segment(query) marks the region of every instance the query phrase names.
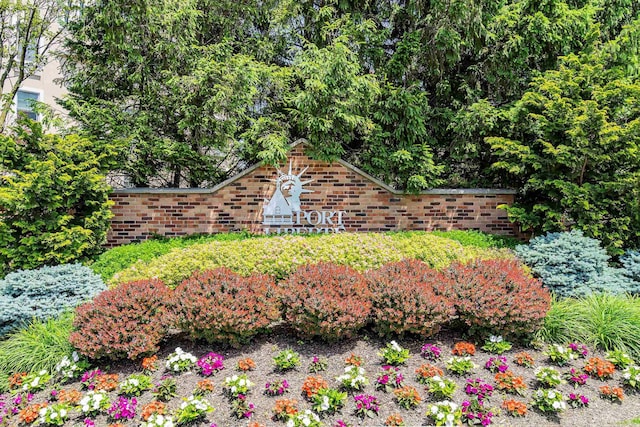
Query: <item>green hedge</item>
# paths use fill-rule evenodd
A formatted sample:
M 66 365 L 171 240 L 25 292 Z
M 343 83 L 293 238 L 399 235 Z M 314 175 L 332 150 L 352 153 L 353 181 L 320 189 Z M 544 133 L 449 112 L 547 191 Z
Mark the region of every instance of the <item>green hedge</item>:
M 129 268 L 114 275 L 110 281 L 111 285 L 155 277 L 162 280 L 171 287 L 176 286 L 195 271 L 226 267 L 242 275 L 249 275 L 253 273 L 264 273 L 274 275 L 278 280 L 286 277 L 302 265 L 325 261 L 350 266 L 359 271 L 363 271 L 407 258 L 422 260 L 434 268 L 443 268 L 455 261 L 465 261 L 476 258 L 502 258 L 513 257 L 509 250 L 464 246 L 456 241 L 424 233 L 379 234 L 375 233 L 343 233 L 317 236 L 313 238 L 298 236 L 279 236 L 266 239 L 251 239 L 221 242 L 217 241 L 173 249 L 168 253 L 148 261 L 139 261 Z
M 171 251 L 172 249 L 181 248 L 212 241 L 225 241 L 240 240 L 248 238 L 259 237 L 248 233 L 218 233 L 220 234 L 202 235 L 195 235 L 184 237 L 151 239 L 140 243 L 134 243 L 117 247 L 109 250 L 100 255 L 89 267 L 97 274 L 102 276 L 103 280 L 108 281 L 112 278 L 114 274 L 127 268 L 139 261 L 148 262 Z

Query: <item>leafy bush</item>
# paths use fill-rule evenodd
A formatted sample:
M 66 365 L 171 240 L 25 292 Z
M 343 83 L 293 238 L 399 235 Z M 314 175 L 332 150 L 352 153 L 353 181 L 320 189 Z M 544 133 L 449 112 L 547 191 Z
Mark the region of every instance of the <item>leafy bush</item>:
M 54 265 L 89 259 L 102 251 L 101 245 L 105 242 L 111 216 L 109 195 L 110 189 L 104 178 L 114 154 L 113 147 L 101 145 L 76 135 L 44 135 L 40 124 L 32 121 L 20 122 L 10 135 L 0 135 L 0 216 L 0 277 L 11 271 L 36 268 L 46 265 Z
M 640 282 L 640 251 L 627 250 L 624 255 L 620 257 L 620 261 L 623 267 L 623 274 L 628 277 L 637 282 Z
M 77 308 L 74 323 L 75 331 L 71 333 L 70 340 L 80 353 L 94 359 L 105 357 L 112 359 L 125 357 L 132 359 L 156 352 L 160 341 L 165 337 L 173 322 L 173 316 L 169 309 L 172 299 L 172 292 L 160 280 L 152 279 L 123 284 L 115 289 L 105 291 L 96 297 L 93 302 L 83 304 Z
M 404 260 L 400 262 L 387 264 L 378 269 L 372 270 L 366 273 L 367 282 L 372 295 L 374 327 L 381 336 L 408 333 L 412 333 L 427 337 L 436 334 L 440 329 L 455 313 L 453 305 L 444 295 L 447 288 L 451 286 L 445 276 L 440 272 L 431 268 L 421 261 L 413 260 Z
M 564 344 L 572 341 L 581 342 L 606 351 L 618 350 L 627 352 L 637 360 L 640 356 L 640 298 L 636 296 L 601 294 L 594 294 L 580 298 L 569 298 L 553 302 L 552 307 L 542 327 L 537 336 L 548 342 Z
M 478 260 L 469 264 L 455 263 L 443 272 L 452 284 L 448 295 L 454 304 L 458 320 L 473 334 L 485 337 L 491 335 L 520 336 L 530 334 L 540 327 L 550 306 L 551 296 L 548 290 L 543 287 L 539 280 L 530 277 L 515 260 Z
M 406 258 L 410 258 L 422 260 L 435 268 L 443 268 L 457 260 L 468 260 L 478 257 L 484 258 L 511 257 L 510 253 L 503 250 L 469 247 L 464 247 L 455 241 L 422 233 L 377 234 L 373 233 L 342 233 L 314 237 L 290 236 L 279 236 L 266 239 L 250 239 L 238 241 L 215 242 L 174 249 L 167 254 L 147 262 L 142 261 L 115 275 L 110 283 L 114 284 L 151 277 L 157 277 L 173 288 L 196 271 L 211 270 L 220 267 L 226 267 L 244 276 L 256 273 L 271 274 L 277 279 L 283 279 L 295 271 L 299 266 L 321 262 L 330 262 L 349 266 L 359 271 L 363 271 Z
M 275 285 L 272 278 L 266 275 L 254 275 L 244 278 L 226 268 L 220 268 L 215 270 L 195 273 L 179 285 L 174 292 L 174 303 L 178 326 L 194 338 L 201 338 L 211 343 L 218 342 L 227 343 L 236 347 L 249 341 L 253 336 L 267 328 L 271 323 L 279 318 L 278 301 L 275 295 Z
M 28 322 L 33 318 L 42 319 L 53 318 L 85 301 L 90 299 L 98 293 L 106 289 L 104 282 L 88 268 L 78 264 L 69 264 L 52 267 L 44 267 L 34 270 L 18 271 L 7 275 L 0 283 L 0 336 Z
M 589 295 L 594 292 L 602 292 L 619 293 L 636 291 L 640 290 L 640 283 L 631 280 L 623 275 L 621 270 L 609 266 L 609 256 L 598 240 L 587 237 L 579 230 L 572 230 L 571 232 L 551 233 L 532 239 L 528 245 L 518 246 L 515 250 L 516 255 L 526 264 L 531 267 L 534 274 L 542 279 L 543 283 L 557 295 L 561 297 Z
M 329 263 L 322 263 L 313 265 L 301 266 L 296 272 L 280 283 L 280 297 L 285 321 L 299 334 L 306 337 L 319 337 L 328 341 L 333 341 L 343 338 L 350 338 L 362 327 L 367 323 L 371 310 L 371 293 L 363 276 L 352 268 Z
M 127 268 L 138 261 L 147 262 L 166 254 L 175 248 L 181 248 L 213 241 L 230 241 L 263 236 L 257 236 L 244 232 L 239 233 L 221 233 L 209 235 L 193 235 L 184 237 L 153 239 L 138 243 L 134 243 L 113 248 L 105 252 L 98 257 L 96 261 L 89 265 L 94 272 L 102 276 L 103 280 L 107 281 L 111 279 L 114 274 Z
M 73 316 L 69 313 L 64 313 L 57 319 L 49 319 L 45 321 L 35 320 L 26 327 L 15 331 L 9 334 L 6 340 L 0 342 L 0 392 L 6 391 L 8 387 L 7 379 L 9 375 L 18 372 L 38 372 L 42 370 L 49 372 L 54 372 L 56 366 L 64 356 L 70 356 L 74 350 L 69 341 L 69 336 L 72 330 Z

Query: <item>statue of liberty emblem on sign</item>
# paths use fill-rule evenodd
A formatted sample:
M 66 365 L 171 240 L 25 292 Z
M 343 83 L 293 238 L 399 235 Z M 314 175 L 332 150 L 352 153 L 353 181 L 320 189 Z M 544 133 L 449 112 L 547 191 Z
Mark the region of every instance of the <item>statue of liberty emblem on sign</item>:
M 285 173 L 277 169 L 278 176 L 276 180 L 276 189 L 273 195 L 264 208 L 263 215 L 263 225 L 294 225 L 294 214 L 298 214 L 301 212 L 300 205 L 300 195 L 304 193 L 310 193 L 314 191 L 305 189 L 302 187 L 314 180 L 302 181 L 300 178 L 309 167 L 305 167 L 297 176 L 292 173 L 292 165 L 290 162 L 288 173 Z

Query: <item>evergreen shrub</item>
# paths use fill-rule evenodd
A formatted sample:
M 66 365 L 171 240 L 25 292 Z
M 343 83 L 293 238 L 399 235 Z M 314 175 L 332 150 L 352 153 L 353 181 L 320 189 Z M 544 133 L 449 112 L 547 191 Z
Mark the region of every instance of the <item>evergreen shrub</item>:
M 340 339 L 353 337 L 357 331 L 367 324 L 372 306 L 372 295 L 363 276 L 353 268 L 329 263 L 301 266 L 285 280 L 279 283 L 279 292 L 284 319 L 292 329 L 302 337 L 318 337 L 327 341 L 335 341 Z
M 434 336 L 454 315 L 456 311 L 451 301 L 445 296 L 447 289 L 452 286 L 444 274 L 430 267 L 422 261 L 406 259 L 400 262 L 387 264 L 378 269 L 368 271 L 365 276 L 372 294 L 372 316 L 375 330 L 382 336 L 389 336 L 407 333 L 417 334 L 424 337 Z
M 517 338 L 531 334 L 540 328 L 551 303 L 551 295 L 538 279 L 532 278 L 519 263 L 513 260 L 476 260 L 469 264 L 453 263 L 444 273 L 451 285 L 448 295 L 454 304 L 458 321 L 470 334 L 485 338 L 490 335 L 500 335 Z
M 196 339 L 203 339 L 210 343 L 224 343 L 237 347 L 248 342 L 255 335 L 267 329 L 270 324 L 280 318 L 280 312 L 278 308 L 278 300 L 275 294 L 275 283 L 270 276 L 259 274 L 243 277 L 226 268 L 221 268 L 214 270 L 194 273 L 191 277 L 183 281 L 174 291 L 174 308 L 178 327 Z
M 135 359 L 155 353 L 158 349 L 158 345 L 166 336 L 175 319 L 170 309 L 172 301 L 172 291 L 158 279 L 151 279 L 127 283 L 101 293 L 91 302 L 83 304 L 76 309 L 76 316 L 73 323 L 75 329 L 70 336 L 70 341 L 79 352 L 93 359 L 103 358 L 116 359 L 124 358 Z
M 109 207 L 114 203 L 109 200 L 110 186 L 106 183 L 105 176 L 110 169 L 116 154 L 116 147 L 74 135 L 45 135 L 40 123 L 22 118 L 13 130 L 5 134 L 0 134 L 0 226 L 0 278 L 11 271 L 33 269 L 48 265 L 56 265 L 88 260 L 102 252 L 112 215 Z
M 637 282 L 640 282 L 640 251 L 632 250 L 627 250 L 624 255 L 620 257 L 620 261 L 623 267 L 623 274 L 628 277 Z
M 21 270 L 8 274 L 0 283 L 0 336 L 5 334 L 29 322 L 34 318 L 44 320 L 57 317 L 64 312 L 90 299 L 107 288 L 101 278 L 90 269 L 79 264 L 66 264 L 52 267 L 43 267 L 33 270 Z
M 516 247 L 515 252 L 517 257 L 530 267 L 535 275 L 555 294 L 560 297 L 584 296 L 596 292 L 605 292 L 616 294 L 627 292 L 637 292 L 640 283 L 634 281 L 622 274 L 622 270 L 614 268 L 609 265 L 610 257 L 598 240 L 587 237 L 579 230 L 568 232 L 549 233 L 532 239 L 529 244 Z

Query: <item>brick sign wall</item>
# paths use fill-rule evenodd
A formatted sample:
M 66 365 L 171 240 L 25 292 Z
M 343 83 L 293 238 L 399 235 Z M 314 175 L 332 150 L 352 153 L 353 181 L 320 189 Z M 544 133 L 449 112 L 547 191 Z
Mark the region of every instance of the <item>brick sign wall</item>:
M 339 161 L 330 164 L 312 159 L 304 154 L 303 144 L 297 144 L 290 153 L 290 163 L 278 170 L 268 166 L 256 166 L 211 189 L 138 189 L 116 190 L 112 196 L 114 216 L 108 238 L 108 247 L 146 239 L 153 235 L 173 236 L 246 230 L 256 233 L 296 233 L 410 230 L 434 230 L 473 229 L 512 236 L 517 234 L 517 227 L 509 222 L 505 210 L 497 209 L 497 205 L 514 203 L 514 190 L 430 190 L 417 195 L 405 195 L 392 189 L 345 162 Z

